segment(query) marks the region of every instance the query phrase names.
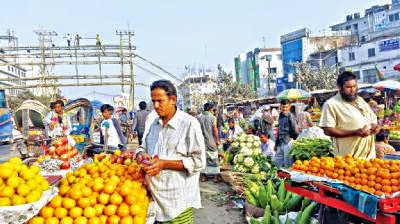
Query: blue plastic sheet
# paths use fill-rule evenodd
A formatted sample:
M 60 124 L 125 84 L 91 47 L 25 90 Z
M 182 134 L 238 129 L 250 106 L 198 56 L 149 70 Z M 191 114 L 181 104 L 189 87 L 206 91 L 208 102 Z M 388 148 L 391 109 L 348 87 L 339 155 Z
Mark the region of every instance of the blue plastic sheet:
M 379 199 L 377 196 L 361 191 L 357 190 L 345 185 L 336 183 L 329 183 L 331 186 L 337 189 L 342 193 L 342 197 L 346 202 L 350 204 L 356 208 L 361 212 L 375 219 L 376 218 L 377 210 L 377 206 Z

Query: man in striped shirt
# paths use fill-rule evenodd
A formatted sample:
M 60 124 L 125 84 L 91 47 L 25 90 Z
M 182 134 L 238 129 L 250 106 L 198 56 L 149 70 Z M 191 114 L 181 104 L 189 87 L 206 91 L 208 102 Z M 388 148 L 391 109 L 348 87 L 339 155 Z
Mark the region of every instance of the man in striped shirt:
M 152 102 L 159 117 L 151 125 L 148 132 L 144 138 L 143 143 L 136 152 L 136 160 L 144 164 L 144 170 L 146 173 L 146 180 L 153 197 L 156 203 L 156 219 L 157 223 L 194 223 L 193 212 L 192 208 L 201 208 L 201 203 L 199 183 L 200 171 L 204 169 L 206 164 L 204 139 L 200 125 L 196 118 L 177 109 L 176 104 L 177 98 L 176 89 L 170 81 L 164 80 L 157 80 L 150 86 Z M 144 159 L 149 161 L 143 163 Z

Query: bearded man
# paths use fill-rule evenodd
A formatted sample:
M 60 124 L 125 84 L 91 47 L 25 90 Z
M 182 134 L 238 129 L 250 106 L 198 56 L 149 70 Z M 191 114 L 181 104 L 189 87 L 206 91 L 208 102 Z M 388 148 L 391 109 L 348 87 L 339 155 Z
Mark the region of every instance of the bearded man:
M 331 98 L 323 105 L 322 114 L 319 125 L 323 129 L 325 134 L 332 137 L 336 155 L 344 156 L 350 154 L 355 157 L 367 159 L 376 158 L 375 145 L 375 139 L 374 135 L 380 131 L 380 127 L 377 124 L 377 117 L 366 102 L 361 97 L 357 95 L 357 80 L 355 75 L 351 72 L 345 71 L 338 76 L 337 85 L 339 92 Z

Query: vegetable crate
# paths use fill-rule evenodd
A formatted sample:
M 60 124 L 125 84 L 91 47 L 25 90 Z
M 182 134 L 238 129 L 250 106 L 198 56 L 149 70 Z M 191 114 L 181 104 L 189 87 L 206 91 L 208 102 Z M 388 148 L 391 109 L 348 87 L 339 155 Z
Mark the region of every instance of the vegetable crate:
M 366 220 L 373 223 L 382 224 L 396 224 L 396 216 L 389 213 L 400 211 L 400 198 L 392 198 L 380 199 L 378 203 L 378 211 L 375 219 L 372 218 L 361 212 L 354 207 L 343 200 L 340 199 L 341 192 L 337 189 L 327 185 L 321 182 L 311 181 L 301 183 L 297 184 L 291 183 L 293 184 L 286 183 L 285 188 L 289 191 L 301 195 L 319 203 L 332 207 Z M 278 176 L 290 179 L 290 174 L 283 171 L 278 171 Z M 308 186 L 313 186 L 316 191 L 310 189 L 304 188 Z

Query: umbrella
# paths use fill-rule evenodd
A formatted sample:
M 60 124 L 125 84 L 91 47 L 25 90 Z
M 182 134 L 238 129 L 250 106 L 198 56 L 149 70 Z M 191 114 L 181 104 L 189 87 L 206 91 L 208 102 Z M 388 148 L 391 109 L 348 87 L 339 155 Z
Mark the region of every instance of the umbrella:
M 380 91 L 374 88 L 363 88 L 365 89 L 360 89 L 359 88 L 358 93 L 362 94 L 363 93 L 374 94 Z
M 393 91 L 397 91 L 395 92 L 400 93 L 400 82 L 392 80 L 384 80 L 386 81 L 381 81 L 374 84 L 373 83 L 373 88 L 377 89 L 381 91 L 388 90 Z
M 285 90 L 278 94 L 276 98 L 279 100 L 285 99 L 292 100 L 301 100 L 306 99 L 311 97 L 311 95 L 310 93 L 300 89 L 287 89 L 289 90 Z

